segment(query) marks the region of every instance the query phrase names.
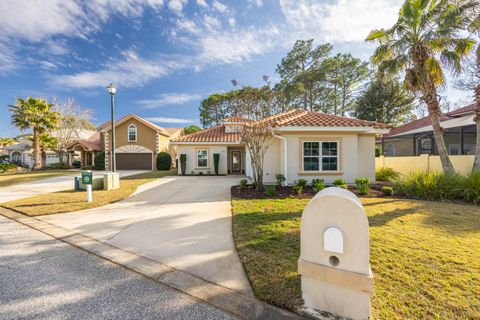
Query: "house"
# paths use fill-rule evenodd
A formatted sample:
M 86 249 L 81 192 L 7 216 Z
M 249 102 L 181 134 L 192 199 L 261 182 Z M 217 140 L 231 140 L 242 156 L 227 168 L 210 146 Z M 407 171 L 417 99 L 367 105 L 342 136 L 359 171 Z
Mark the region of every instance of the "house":
M 274 140 L 265 155 L 264 166 L 264 182 L 269 183 L 275 182 L 275 174 L 284 174 L 289 184 L 300 178 L 307 179 L 320 178 L 329 183 L 338 178 L 342 178 L 348 183 L 353 183 L 356 177 L 367 177 L 373 180 L 375 175 L 375 138 L 377 134 L 387 133 L 389 126 L 385 124 L 295 109 L 260 120 L 274 127 Z M 206 174 L 214 172 L 213 161 L 213 154 L 220 154 L 219 169 L 219 174 L 245 174 L 251 178 L 252 172 L 250 161 L 250 155 L 240 137 L 239 131 L 246 120 L 234 117 L 224 119 L 223 124 L 172 140 L 171 144 L 177 145 L 177 155 L 186 154 L 186 174 Z M 181 169 L 179 164 L 179 174 Z
M 377 139 L 377 145 L 382 146 L 383 154 L 387 156 L 416 156 L 422 154 L 438 155 L 434 138 L 431 122 L 429 117 L 425 117 L 392 129 L 387 133 Z M 476 139 L 476 125 L 474 121 L 474 104 L 446 113 L 440 117 L 441 126 L 444 130 L 444 139 L 449 155 L 472 155 L 475 153 Z
M 115 137 L 116 169 L 121 170 L 154 170 L 156 166 L 156 157 L 158 153 L 163 151 L 171 153 L 174 160 L 175 151 L 169 142 L 170 139 L 179 137 L 183 132 L 183 128 L 163 128 L 145 119 L 133 114 L 129 114 L 115 122 Z M 111 162 L 110 147 L 111 149 L 110 141 L 112 136 L 111 123 L 110 121 L 99 126 L 94 134 L 88 139 L 75 141 L 68 145 L 67 150 L 69 157 L 69 164 L 76 160 L 80 161 L 83 167 L 90 167 L 94 165 L 94 159 L 96 154 L 100 152 L 105 152 L 106 156 L 105 163 L 105 169 L 110 170 Z

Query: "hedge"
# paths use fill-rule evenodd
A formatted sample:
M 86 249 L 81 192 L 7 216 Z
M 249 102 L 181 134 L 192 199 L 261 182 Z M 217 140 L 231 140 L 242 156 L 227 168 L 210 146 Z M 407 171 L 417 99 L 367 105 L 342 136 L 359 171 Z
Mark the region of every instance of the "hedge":
M 96 170 L 105 170 L 105 154 L 104 152 L 100 152 L 96 154 L 94 160 L 94 167 L 92 167 Z
M 171 169 L 172 159 L 172 158 L 170 154 L 166 152 L 160 152 L 157 156 L 156 162 L 156 166 L 157 170 L 163 171 L 167 171 Z

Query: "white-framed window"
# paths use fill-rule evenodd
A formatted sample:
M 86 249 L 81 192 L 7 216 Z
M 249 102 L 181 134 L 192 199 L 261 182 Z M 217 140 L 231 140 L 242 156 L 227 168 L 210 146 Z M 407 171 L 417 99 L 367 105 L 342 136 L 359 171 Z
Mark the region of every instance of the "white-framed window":
M 304 141 L 302 146 L 303 150 L 302 156 L 303 160 L 303 171 L 310 172 L 339 171 L 339 150 L 338 152 L 339 145 L 338 141 Z
M 136 141 L 137 139 L 137 129 L 136 125 L 132 124 L 128 127 L 128 140 L 129 142 Z
M 208 149 L 197 149 L 197 168 L 204 168 L 208 167 Z

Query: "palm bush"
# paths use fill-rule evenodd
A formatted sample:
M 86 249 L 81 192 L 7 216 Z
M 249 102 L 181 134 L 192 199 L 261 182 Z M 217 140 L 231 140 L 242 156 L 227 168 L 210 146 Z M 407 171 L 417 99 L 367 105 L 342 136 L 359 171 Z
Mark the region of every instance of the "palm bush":
M 430 172 L 426 171 L 417 171 L 419 172 L 412 173 L 400 179 L 396 183 L 396 187 L 397 191 L 410 197 L 431 200 L 451 200 L 463 198 L 462 185 L 463 178 L 457 174 L 453 173 Z
M 381 192 L 386 196 L 392 196 L 393 194 L 393 188 L 388 186 L 384 186 L 381 188 Z
M 246 180 L 248 179 L 241 179 L 239 185 L 240 190 L 242 190 L 246 189 L 248 181 Z
M 294 180 L 295 186 L 301 186 L 302 188 L 303 189 L 307 184 L 308 183 L 306 179 L 299 179 L 295 181 Z
M 270 197 L 274 196 L 276 191 L 276 187 L 273 185 L 268 185 L 270 186 L 265 186 L 265 191 L 266 195 Z
M 338 178 L 334 180 L 333 183 L 334 186 L 346 189 L 348 188 L 346 183 L 342 178 Z
M 367 195 L 370 189 L 370 180 L 367 178 L 357 178 L 356 180 L 355 178 L 356 187 L 358 191 L 361 195 Z
M 392 168 L 384 167 L 385 168 L 381 168 L 376 171 L 375 176 L 376 181 L 392 181 L 397 179 L 400 177 L 400 173 L 396 171 Z
M 301 185 L 295 185 L 293 188 L 293 189 L 297 194 L 298 195 L 302 194 L 303 190 L 304 187 Z
M 285 183 L 286 179 L 285 175 L 281 174 L 276 174 L 275 177 L 277 185 L 277 186 L 281 187 Z
M 465 200 L 473 202 L 477 205 L 480 201 L 480 171 L 476 170 L 477 171 L 473 171 L 465 177 L 462 178 L 461 189 Z
M 325 188 L 325 184 L 323 179 L 312 179 L 312 186 L 315 192 L 319 192 Z

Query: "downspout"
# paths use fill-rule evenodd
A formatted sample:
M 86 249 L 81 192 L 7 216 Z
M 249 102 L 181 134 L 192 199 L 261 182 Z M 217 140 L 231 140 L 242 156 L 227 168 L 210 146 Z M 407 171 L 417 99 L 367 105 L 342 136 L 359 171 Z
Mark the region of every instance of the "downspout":
M 288 162 L 287 158 L 288 152 L 288 145 L 287 140 L 285 137 L 274 134 L 273 136 L 284 141 L 284 169 L 285 181 L 285 185 L 288 185 Z

